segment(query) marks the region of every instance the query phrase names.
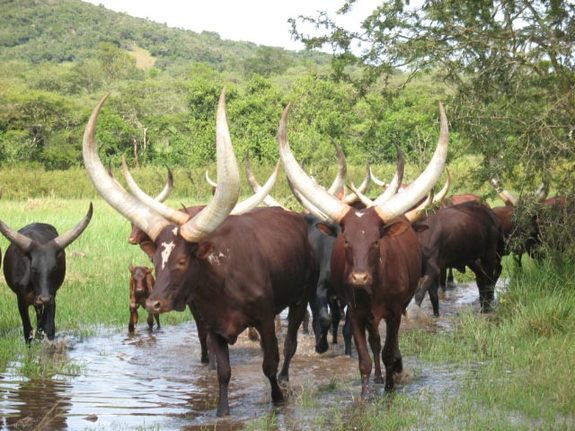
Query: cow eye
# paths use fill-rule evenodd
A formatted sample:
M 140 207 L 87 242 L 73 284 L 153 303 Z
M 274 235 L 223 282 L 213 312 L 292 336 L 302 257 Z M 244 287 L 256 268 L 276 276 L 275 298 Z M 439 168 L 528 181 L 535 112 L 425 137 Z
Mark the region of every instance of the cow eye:
M 374 248 L 378 248 L 379 246 L 379 241 L 375 241 L 372 243 L 372 247 Z

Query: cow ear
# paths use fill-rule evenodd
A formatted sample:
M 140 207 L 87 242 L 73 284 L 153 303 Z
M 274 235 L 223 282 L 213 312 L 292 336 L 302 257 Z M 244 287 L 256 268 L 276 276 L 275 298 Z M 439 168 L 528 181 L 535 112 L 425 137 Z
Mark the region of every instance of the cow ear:
M 429 229 L 429 225 L 428 225 L 425 223 L 416 223 L 412 225 L 412 226 L 415 231 L 415 232 L 419 233 L 423 232 L 428 229 Z
M 410 224 L 402 220 L 398 220 L 386 225 L 385 225 L 380 229 L 381 237 L 386 236 L 391 236 L 391 237 L 400 235 L 406 231 L 410 226 Z
M 153 259 L 154 256 L 156 251 L 156 245 L 151 241 L 144 241 L 139 244 L 140 247 L 142 251 L 143 251 L 147 254 L 150 259 Z
M 324 222 L 319 222 L 314 226 L 322 233 L 329 236 L 337 237 L 337 232 L 334 226 Z
M 214 250 L 214 247 L 212 243 L 208 241 L 204 241 L 199 244 L 198 244 L 197 248 L 196 255 L 198 259 L 206 259 L 209 254 Z

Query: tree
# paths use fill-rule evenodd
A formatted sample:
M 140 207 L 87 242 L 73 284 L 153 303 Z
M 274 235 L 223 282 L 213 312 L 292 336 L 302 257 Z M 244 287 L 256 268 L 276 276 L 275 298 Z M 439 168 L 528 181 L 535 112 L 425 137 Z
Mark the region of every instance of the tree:
M 559 188 L 571 183 L 572 169 L 565 169 L 575 157 L 575 59 L 573 51 L 575 44 L 575 4 L 566 0 L 426 0 L 418 6 L 399 0 L 385 0 L 362 22 L 360 31 L 348 31 L 325 13 L 320 13 L 318 17 L 301 17 L 291 20 L 293 34 L 311 48 L 330 44 L 334 50 L 333 69 L 336 78 L 353 82 L 363 94 L 374 87 L 391 97 L 397 96 L 397 87 L 389 86 L 390 78 L 399 71 L 404 71 L 407 83 L 415 73 L 432 70 L 455 90 L 449 104 L 449 117 L 453 128 L 461 133 L 471 151 L 481 154 L 487 163 L 477 169 L 476 176 L 482 181 L 497 173 L 518 188 L 525 187 L 530 191 L 539 180 L 554 181 Z M 314 24 L 317 33 L 309 37 L 301 29 L 304 24 Z M 346 14 L 357 0 L 347 0 L 337 13 Z

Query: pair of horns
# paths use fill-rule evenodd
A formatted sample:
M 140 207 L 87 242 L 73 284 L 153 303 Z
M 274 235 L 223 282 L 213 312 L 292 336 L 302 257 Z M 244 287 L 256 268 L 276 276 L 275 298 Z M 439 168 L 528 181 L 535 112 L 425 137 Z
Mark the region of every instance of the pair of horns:
M 102 197 L 121 214 L 148 235 L 154 241 L 163 229 L 173 224 L 180 226 L 180 235 L 189 242 L 198 242 L 214 230 L 230 213 L 237 201 L 240 190 L 239 172 L 235 155 L 232 147 L 225 110 L 225 93 L 223 89 L 219 99 L 216 117 L 216 145 L 218 186 L 215 194 L 210 202 L 204 209 L 191 219 L 186 214 L 172 209 L 143 192 L 132 178 L 124 161 L 123 172 L 131 192 L 129 193 L 107 173 L 97 153 L 95 138 L 95 129 L 98 115 L 108 96 L 107 94 L 98 102 L 91 115 L 85 130 L 83 141 L 83 154 L 84 164 L 94 185 Z
M 440 116 L 440 132 L 437 147 L 428 165 L 418 178 L 409 185 L 404 193 L 397 194 L 395 190 L 393 195 L 382 202 L 376 203 L 373 207 L 382 220 L 386 222 L 405 213 L 418 202 L 428 195 L 441 175 L 447 158 L 448 142 L 448 124 L 443 105 L 439 104 Z M 289 180 L 294 188 L 318 210 L 333 221 L 340 222 L 347 213 L 352 208 L 328 193 L 310 178 L 301 167 L 293 155 L 287 139 L 287 122 L 290 105 L 288 105 L 282 114 L 277 138 L 280 151 L 280 156 Z
M 90 202 L 89 208 L 85 216 L 74 228 L 64 234 L 60 235 L 48 243 L 53 245 L 59 248 L 64 249 L 81 235 L 90 222 L 93 212 L 93 206 Z M 36 241 L 12 229 L 0 220 L 0 231 L 11 243 L 15 245 L 24 252 L 30 251 L 35 244 L 37 245 Z

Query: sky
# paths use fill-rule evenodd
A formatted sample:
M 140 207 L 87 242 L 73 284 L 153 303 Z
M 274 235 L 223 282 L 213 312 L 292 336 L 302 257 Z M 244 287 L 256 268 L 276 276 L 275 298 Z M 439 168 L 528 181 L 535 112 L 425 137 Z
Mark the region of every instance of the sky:
M 221 38 L 237 41 L 249 41 L 257 44 L 284 48 L 290 50 L 300 50 L 305 48 L 302 43 L 291 40 L 288 18 L 295 18 L 300 15 L 317 17 L 317 11 L 327 11 L 331 17 L 336 17 L 335 11 L 343 5 L 343 0 L 190 0 L 83 0 L 96 5 L 101 4 L 108 9 L 166 24 L 171 27 L 183 28 L 197 32 L 208 31 L 217 32 Z M 349 29 L 359 29 L 359 24 L 379 4 L 381 0 L 358 0 L 352 11 L 336 21 Z

